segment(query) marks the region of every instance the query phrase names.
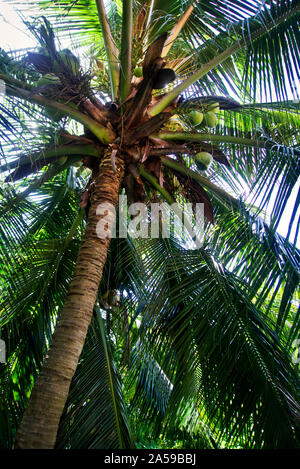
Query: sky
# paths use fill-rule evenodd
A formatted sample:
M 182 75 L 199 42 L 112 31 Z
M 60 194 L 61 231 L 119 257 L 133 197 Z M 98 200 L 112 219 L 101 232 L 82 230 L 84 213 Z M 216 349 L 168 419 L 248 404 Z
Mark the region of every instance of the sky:
M 14 9 L 12 3 L 6 1 L 0 0 L 0 47 L 4 48 L 6 51 L 11 50 L 16 50 L 30 48 L 37 46 L 35 41 L 26 29 L 20 18 Z M 287 205 L 285 209 L 285 215 L 283 216 L 278 228 L 278 232 L 285 237 L 287 231 L 292 208 L 293 209 L 297 194 L 300 187 L 299 183 L 294 188 Z M 294 223 L 290 238 L 290 240 L 294 240 L 296 229 L 296 224 Z M 300 232 L 297 241 L 297 247 L 300 247 Z M 30 16 L 31 12 L 29 8 L 26 13 L 26 17 Z M 298 212 L 298 219 L 300 216 L 300 206 Z M 272 206 L 272 200 L 269 206 L 269 211 Z
M 16 13 L 12 4 L 6 1 L 0 0 L 0 46 L 6 50 L 13 49 L 11 50 L 29 48 L 35 46 L 35 42 L 26 29 L 22 21 Z

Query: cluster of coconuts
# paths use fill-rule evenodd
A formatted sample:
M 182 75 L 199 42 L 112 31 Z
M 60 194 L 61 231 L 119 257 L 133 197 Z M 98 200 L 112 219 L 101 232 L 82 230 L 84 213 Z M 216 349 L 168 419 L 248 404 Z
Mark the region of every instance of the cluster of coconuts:
M 62 72 L 62 66 L 66 68 L 71 74 L 75 76 L 79 74 L 80 68 L 80 63 L 77 57 L 68 49 L 64 49 L 58 53 L 58 60 L 54 60 L 53 65 L 53 73 L 47 73 L 42 76 L 37 83 L 38 86 L 47 85 L 60 85 L 61 81 L 57 75 Z
M 220 110 L 219 103 L 215 102 L 212 102 L 203 107 L 202 111 L 198 110 L 192 110 L 189 114 L 189 118 L 191 123 L 196 126 L 203 124 L 211 128 L 216 126 L 218 121 L 217 114 Z M 203 152 L 196 153 L 194 157 L 198 164 L 199 170 L 207 170 L 212 162 L 213 158 L 211 154 L 203 151 Z
M 192 110 L 189 114 L 189 119 L 192 124 L 196 126 L 198 126 L 202 124 L 206 125 L 208 127 L 216 127 L 218 120 L 217 115 L 220 109 L 219 104 L 220 103 L 214 102 L 210 103 L 206 104 L 208 105 L 203 105 L 203 107 L 200 112 L 200 110 Z
M 79 74 L 80 68 L 80 63 L 77 57 L 68 49 L 64 49 L 58 53 L 59 57 L 58 60 L 54 60 L 53 65 L 53 73 L 46 73 L 38 80 L 37 85 L 38 87 L 47 85 L 60 86 L 61 84 L 61 80 L 57 75 L 62 72 L 62 67 L 65 67 L 71 74 L 75 76 Z M 51 109 L 47 106 L 45 109 L 49 117 L 58 122 L 63 116 L 63 114 L 56 110 Z M 77 107 L 73 103 L 69 103 L 69 106 Z

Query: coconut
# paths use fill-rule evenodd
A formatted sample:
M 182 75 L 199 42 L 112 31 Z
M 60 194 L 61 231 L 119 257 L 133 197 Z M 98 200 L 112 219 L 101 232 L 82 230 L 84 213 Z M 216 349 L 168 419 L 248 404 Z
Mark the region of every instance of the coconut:
M 200 125 L 202 122 L 204 117 L 202 112 L 195 110 L 194 110 L 189 113 L 189 115 L 190 121 L 195 125 Z
M 61 84 L 60 80 L 56 75 L 52 73 L 49 73 L 44 75 L 38 80 L 37 85 L 37 86 L 50 85 L 59 85 Z
M 212 112 L 216 114 L 220 111 L 220 107 L 218 102 L 212 102 L 208 104 L 207 109 L 207 110 Z
M 153 87 L 153 89 L 161 89 L 165 87 L 171 82 L 175 80 L 176 76 L 176 75 L 173 69 L 164 68 L 159 70 L 156 74 L 154 78 Z
M 171 116 L 168 122 L 165 124 L 164 129 L 166 129 L 168 131 L 176 132 L 180 132 L 184 131 L 184 128 L 181 121 L 180 120 L 179 116 L 177 114 L 172 116 Z
M 65 164 L 68 158 L 67 156 L 62 156 L 57 159 L 57 163 L 62 166 L 63 165 Z
M 197 162 L 201 170 L 207 170 L 211 163 L 213 158 L 211 154 L 207 152 L 200 152 L 195 155 L 195 159 Z
M 140 67 L 136 67 L 133 72 L 134 76 L 138 77 L 142 77 L 143 75 L 143 67 L 139 66 Z
M 205 124 L 209 127 L 214 127 L 216 126 L 218 121 L 217 117 L 215 113 L 211 111 L 210 111 L 206 113 L 205 112 L 204 118 Z

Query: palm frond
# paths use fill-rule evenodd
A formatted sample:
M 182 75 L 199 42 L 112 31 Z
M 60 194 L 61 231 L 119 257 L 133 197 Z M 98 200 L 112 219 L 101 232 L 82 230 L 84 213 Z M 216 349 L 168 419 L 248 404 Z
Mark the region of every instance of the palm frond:
M 1 393 L 6 407 L 1 409 L 1 418 L 7 422 L 7 431 L 1 444 L 6 447 L 13 438 L 21 418 L 33 385 L 41 367 L 50 343 L 60 309 L 64 303 L 79 247 L 78 238 L 79 228 L 72 241 L 68 236 L 74 220 L 74 197 L 67 191 L 62 178 L 55 189 L 52 184 L 40 199 L 38 204 L 34 198 L 21 200 L 8 211 L 1 210 L 1 289 L 2 293 L 1 306 L 1 332 L 6 344 L 7 360 L 1 367 Z M 66 221 L 65 227 L 58 221 L 63 214 Z M 5 199 L 1 201 L 2 209 L 7 202 L 7 192 Z
M 294 435 L 287 436 L 288 428 L 294 427 L 298 411 L 297 402 L 297 379 L 288 357 L 273 330 L 267 326 L 259 311 L 247 298 L 241 287 L 241 282 L 230 273 L 225 271 L 206 253 L 189 253 L 173 249 L 167 254 L 168 250 L 162 248 L 162 243 L 153 243 L 149 245 L 150 250 L 157 258 L 164 257 L 163 274 L 160 267 L 159 282 L 153 283 L 154 271 L 159 265 L 151 255 L 151 281 L 147 293 L 147 304 L 142 314 L 143 318 L 141 332 L 151 329 L 151 343 L 157 354 L 161 356 L 160 367 L 166 375 L 170 376 L 167 371 L 170 365 L 170 355 L 164 356 L 163 350 L 173 350 L 177 361 L 175 380 L 172 384 L 177 383 L 172 392 L 177 403 L 192 392 L 192 388 L 186 385 L 196 373 L 198 365 L 201 371 L 193 386 L 199 401 L 214 423 L 213 432 L 229 444 L 239 444 L 238 438 L 242 438 L 243 444 L 248 443 L 249 447 L 259 447 L 263 444 L 267 447 L 284 447 L 296 444 Z M 275 407 L 276 411 L 271 415 L 269 406 Z M 152 407 L 148 400 L 148 408 Z M 233 364 L 232 357 L 236 357 Z
M 128 449 L 134 447 L 128 424 L 127 410 L 122 393 L 121 383 L 115 366 L 112 360 L 109 344 L 105 335 L 103 321 L 99 310 L 91 324 L 87 338 L 78 367 L 72 382 L 69 396 L 64 413 L 61 420 L 56 448 L 122 449 Z

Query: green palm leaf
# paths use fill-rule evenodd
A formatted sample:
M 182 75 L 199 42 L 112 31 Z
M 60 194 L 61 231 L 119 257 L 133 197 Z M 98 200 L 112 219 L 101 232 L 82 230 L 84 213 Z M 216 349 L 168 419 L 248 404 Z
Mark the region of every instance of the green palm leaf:
M 80 362 L 72 382 L 69 396 L 69 400 L 66 404 L 65 414 L 62 416 L 57 443 L 57 448 L 123 449 L 134 447 L 128 424 L 128 418 L 120 381 L 117 371 L 113 362 L 109 344 L 105 335 L 103 320 L 100 311 L 96 313 L 97 317 L 93 319 Z
M 296 435 L 288 434 L 287 430 L 297 414 L 297 392 L 293 386 L 297 386 L 297 378 L 287 356 L 272 328 L 267 326 L 260 312 L 247 298 L 243 292 L 244 286 L 230 273 L 226 272 L 205 253 L 201 254 L 166 249 L 162 249 L 161 242 L 155 246 L 152 242 L 152 250 L 158 258 L 164 256 L 164 274 L 160 276 L 159 284 L 150 283 L 147 295 L 148 301 L 144 309 L 142 333 L 151 327 L 151 339 L 152 349 L 161 357 L 159 362 L 161 370 L 171 379 L 174 386 L 170 400 L 170 411 L 177 408 L 174 404 L 182 401 L 184 395 L 187 404 L 189 395 L 198 394 L 199 404 L 209 416 L 213 432 L 222 440 L 226 440 L 229 445 L 245 444 L 247 439 L 249 447 L 259 447 L 263 444 L 267 447 L 287 447 L 295 444 Z M 170 373 L 170 354 L 164 354 L 163 350 L 173 350 L 175 376 Z M 144 404 L 154 412 L 152 400 L 144 398 Z M 139 393 L 140 397 L 147 394 L 146 389 Z M 277 410 L 272 415 L 269 411 L 272 407 Z M 148 371 L 148 379 L 145 384 L 152 378 Z M 285 390 L 285 385 L 293 387 Z M 201 371 L 198 376 L 197 365 Z M 231 362 L 234 355 L 235 363 Z

